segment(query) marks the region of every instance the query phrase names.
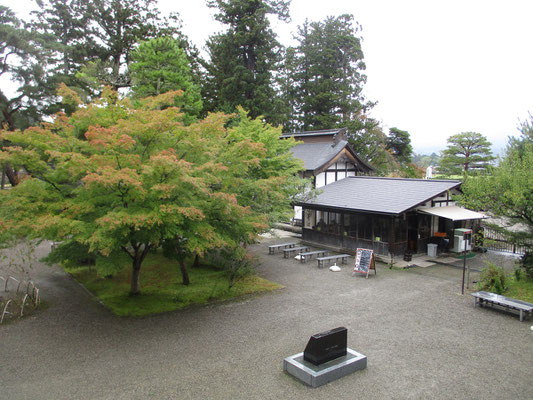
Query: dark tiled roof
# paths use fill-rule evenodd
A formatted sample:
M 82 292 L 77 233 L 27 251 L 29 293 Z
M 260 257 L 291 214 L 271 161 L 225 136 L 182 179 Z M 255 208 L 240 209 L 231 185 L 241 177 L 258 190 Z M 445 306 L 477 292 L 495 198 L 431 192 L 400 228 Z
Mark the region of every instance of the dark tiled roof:
M 460 185 L 461 181 L 443 180 L 430 180 L 412 179 L 369 177 L 356 176 L 346 178 L 320 188 L 322 192 L 315 199 L 299 204 L 339 209 L 347 209 L 377 213 L 393 214 L 397 215 L 428 201 L 437 196 Z
M 327 163 L 347 146 L 348 142 L 342 139 L 336 146 L 332 146 L 333 143 L 303 143 L 295 145 L 291 150 L 294 156 L 299 159 L 303 160 L 305 170 L 313 170 L 313 171 Z
M 300 137 L 319 136 L 334 135 L 340 132 L 346 128 L 339 128 L 337 129 L 321 130 L 311 131 L 295 132 L 289 133 L 285 133 L 281 135 L 281 138 L 286 138 L 293 137 L 297 138 Z

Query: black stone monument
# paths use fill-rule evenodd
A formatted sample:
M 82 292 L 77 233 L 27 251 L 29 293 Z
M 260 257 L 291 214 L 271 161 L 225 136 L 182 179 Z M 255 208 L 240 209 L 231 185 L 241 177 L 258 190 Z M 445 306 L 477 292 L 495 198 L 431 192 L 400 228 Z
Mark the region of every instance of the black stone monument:
M 304 360 L 309 362 L 315 365 L 319 365 L 343 356 L 347 355 L 347 329 L 343 327 L 339 327 L 334 329 L 311 336 L 307 345 L 304 351 Z

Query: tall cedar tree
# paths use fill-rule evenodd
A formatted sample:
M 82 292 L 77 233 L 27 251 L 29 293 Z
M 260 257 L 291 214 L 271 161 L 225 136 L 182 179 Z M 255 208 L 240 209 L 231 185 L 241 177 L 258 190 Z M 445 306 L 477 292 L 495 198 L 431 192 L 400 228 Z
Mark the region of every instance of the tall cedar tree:
M 302 130 L 329 129 L 339 126 L 347 126 L 354 127 L 354 122 L 362 122 L 361 116 L 373 105 L 366 101 L 362 93 L 363 86 L 366 81 L 364 58 L 361 47 L 360 28 L 351 15 L 342 15 L 337 17 L 327 17 L 324 21 L 314 22 L 307 21 L 298 28 L 298 45 L 294 50 L 294 59 L 289 61 L 287 68 L 295 87 L 290 97 L 295 108 L 296 121 L 291 123 Z
M 207 111 L 215 111 L 234 112 L 239 105 L 248 110 L 252 119 L 262 114 L 268 122 L 277 124 L 283 119 L 280 115 L 273 75 L 281 60 L 281 46 L 271 28 L 267 16 L 273 14 L 283 21 L 289 20 L 288 8 L 291 1 L 275 0 L 207 0 L 208 6 L 219 10 L 215 15 L 216 20 L 228 26 L 227 31 L 210 37 L 207 43 L 207 48 L 210 58 L 209 62 L 205 64 L 207 71 L 207 80 L 204 90 L 205 106 Z
M 213 114 L 201 122 L 184 127 L 178 107 L 172 107 L 179 92 L 169 92 L 157 97 L 144 99 L 141 107 L 133 108 L 127 99 L 120 101 L 116 92 L 107 90 L 97 103 L 81 107 L 69 117 L 59 113 L 53 121 L 24 131 L 0 132 L 0 138 L 15 144 L 0 151 L 0 162 L 8 162 L 27 171 L 29 176 L 13 189 L 0 192 L 0 231 L 31 237 L 43 238 L 88 246 L 91 253 L 98 255 L 97 266 L 105 271 L 121 265 L 121 256 L 129 256 L 132 268 L 131 294 L 140 294 L 140 272 L 142 263 L 149 251 L 167 240 L 173 241 L 179 254 L 190 256 L 218 248 L 235 249 L 256 239 L 256 234 L 268 226 L 268 215 L 290 215 L 290 197 L 295 191 L 295 179 L 301 164 L 291 156 L 290 148 L 295 142 L 279 140 L 280 130 L 250 119 L 241 111 L 239 124 L 229 131 L 225 128 L 229 115 Z M 60 94 L 74 100 L 77 96 L 64 86 Z
M 490 165 L 490 162 L 495 159 L 490 148 L 491 144 L 484 135 L 474 132 L 464 132 L 447 138 L 448 147 L 441 152 L 441 158 L 439 166 L 439 172 L 448 175 L 465 175 L 471 173 L 486 171 Z
M 193 81 L 188 59 L 185 52 L 179 45 L 179 41 L 169 37 L 161 37 L 142 42 L 132 54 L 132 61 L 130 68 L 132 79 L 132 97 L 137 99 L 152 96 L 156 96 L 172 90 L 183 90 L 182 96 L 177 97 L 177 105 L 184 114 L 185 122 L 190 122 L 200 115 L 202 108 L 202 102 L 200 88 Z
M 379 174 L 384 175 L 395 169 L 397 164 L 386 148 L 386 135 L 382 130 L 377 121 L 367 116 L 368 111 L 375 105 L 363 96 L 363 87 L 366 81 L 364 55 L 361 46 L 362 39 L 360 35 L 361 28 L 352 15 L 343 15 L 336 17 L 328 17 L 318 22 L 306 22 L 298 28 L 298 46 L 287 49 L 283 67 L 278 81 L 282 92 L 283 110 L 286 117 L 283 122 L 285 131 L 293 131 L 323 129 L 331 129 L 337 127 L 348 127 L 349 142 L 360 156 L 371 163 L 377 170 Z

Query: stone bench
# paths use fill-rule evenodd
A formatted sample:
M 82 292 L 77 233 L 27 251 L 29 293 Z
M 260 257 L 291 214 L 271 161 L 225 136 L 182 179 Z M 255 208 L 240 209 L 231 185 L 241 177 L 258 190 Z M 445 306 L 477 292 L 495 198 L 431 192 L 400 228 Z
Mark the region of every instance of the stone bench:
M 523 301 L 510 298 L 500 295 L 493 293 L 483 291 L 479 291 L 471 294 L 474 298 L 474 304 L 475 308 L 477 305 L 482 306 L 485 304 L 493 306 L 497 305 L 504 308 L 509 311 L 511 309 L 519 311 L 519 318 L 521 322 L 523 321 L 524 313 L 531 315 L 533 311 L 533 304 Z
M 341 258 L 342 263 L 345 264 L 350 256 L 351 255 L 345 254 L 338 254 L 336 255 L 327 256 L 323 257 L 319 257 L 316 259 L 318 263 L 319 268 L 323 267 L 325 262 L 333 260 L 337 261 Z
M 301 258 L 300 259 L 301 263 L 305 263 L 306 262 L 308 257 L 311 258 L 312 258 L 313 255 L 316 255 L 318 257 L 319 255 L 326 256 L 329 254 L 328 251 L 324 250 L 318 250 L 314 251 L 304 252 L 299 254 Z
M 284 258 L 289 258 L 293 252 L 297 252 L 301 253 L 302 251 L 306 252 L 310 250 L 311 248 L 308 246 L 304 246 L 300 247 L 295 247 L 284 249 L 283 248 Z
M 287 248 L 291 248 L 296 246 L 296 243 L 281 243 L 283 244 L 270 245 L 268 246 L 269 252 L 269 254 L 274 254 L 276 250 L 283 248 L 283 249 Z

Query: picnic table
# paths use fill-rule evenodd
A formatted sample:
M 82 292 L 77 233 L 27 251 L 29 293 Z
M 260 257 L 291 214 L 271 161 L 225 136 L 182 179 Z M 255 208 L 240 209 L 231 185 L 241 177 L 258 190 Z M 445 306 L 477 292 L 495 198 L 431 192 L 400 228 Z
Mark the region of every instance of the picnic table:
M 510 298 L 500 295 L 484 291 L 479 291 L 471 294 L 474 298 L 474 304 L 475 308 L 477 305 L 482 306 L 485 304 L 493 306 L 497 305 L 503 307 L 507 310 L 513 309 L 519 311 L 519 318 L 522 323 L 524 314 L 525 313 L 531 315 L 533 311 L 533 304 L 523 301 Z
M 274 254 L 275 252 L 275 250 L 295 247 L 296 245 L 297 244 L 292 242 L 290 243 L 285 243 L 273 245 L 269 245 L 268 247 L 269 251 L 269 254 Z
M 303 246 L 299 247 L 295 247 L 284 249 L 283 248 L 284 258 L 289 258 L 292 252 L 296 252 L 297 251 L 301 253 L 303 251 L 308 251 L 312 248 L 308 246 Z

